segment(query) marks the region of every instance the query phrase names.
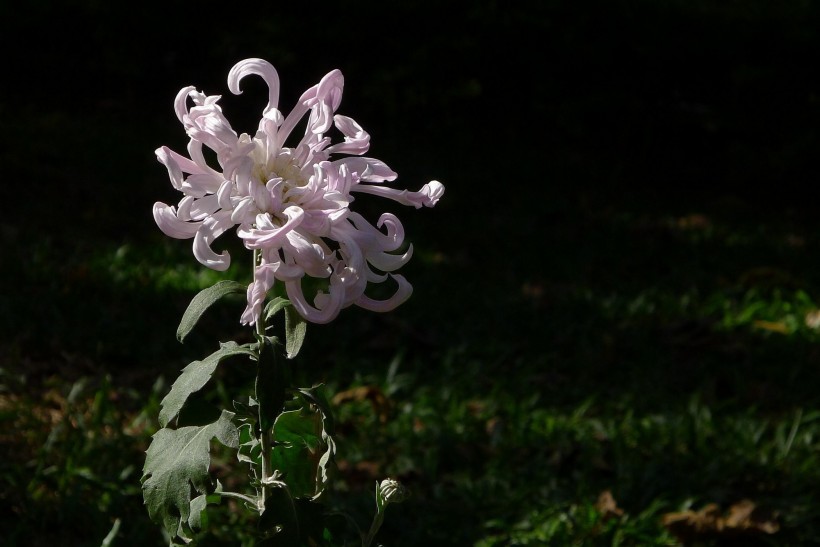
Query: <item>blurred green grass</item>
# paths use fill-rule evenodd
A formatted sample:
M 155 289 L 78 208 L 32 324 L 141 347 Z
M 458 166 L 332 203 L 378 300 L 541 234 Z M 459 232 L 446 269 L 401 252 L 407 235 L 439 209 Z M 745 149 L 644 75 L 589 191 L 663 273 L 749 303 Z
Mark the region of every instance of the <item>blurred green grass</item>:
M 281 70 L 285 105 L 330 68 L 340 66 L 347 78 L 343 110 L 373 133 L 373 155 L 388 161 L 409 188 L 436 177 L 448 186 L 438 208 L 419 212 L 397 209 L 417 252 L 404 272 L 415 287 L 414 298 L 387 316 L 347 309 L 333 325 L 310 327 L 297 374 L 305 385 L 322 381 L 339 395 L 339 487 L 332 501 L 352 508 L 363 525 L 372 510 L 372 484 L 387 475 L 402 479 L 412 491 L 411 500 L 389 512 L 381 539 L 387 545 L 674 545 L 680 542 L 661 522 L 663 515 L 717 504 L 722 512 L 746 498 L 771 514 L 780 527 L 777 533 L 703 536 L 705 545 L 805 545 L 820 543 L 818 489 L 820 222 L 816 213 L 820 9 L 805 2 L 693 2 L 525 3 L 513 8 L 486 1 L 448 6 L 422 0 L 388 8 L 362 1 L 328 8 L 327 18 L 338 23 L 305 44 L 303 14 L 279 12 L 250 20 L 225 14 L 225 32 L 191 50 L 171 17 L 156 20 L 151 10 L 129 15 L 132 26 L 153 29 L 157 39 L 142 43 L 119 36 L 120 8 L 88 1 L 77 4 L 84 26 L 75 32 L 59 23 L 73 8 L 42 3 L 7 17 L 55 38 L 8 62 L 19 83 L 0 94 L 0 164 L 6 169 L 10 204 L 1 219 L 0 396 L 3 525 L 8 545 L 97 545 L 121 518 L 114 545 L 161 545 L 163 540 L 142 506 L 138 478 L 160 400 L 183 365 L 212 351 L 218 341 L 241 337 L 239 300 L 215 307 L 183 347 L 173 339 L 177 322 L 193 293 L 223 277 L 248 278 L 241 249 L 231 247 L 236 266 L 225 275 L 207 271 L 191 257 L 189 242 L 166 240 L 150 220 L 151 203 L 176 197 L 151 150 L 164 143 L 182 149 L 185 140 L 170 107 L 175 91 L 190 83 L 224 95 L 227 113 L 250 129 L 261 89 L 250 85 L 243 98 L 227 97 L 223 74 L 238 58 L 265 55 Z M 242 541 L 234 526 L 253 526 L 234 505 L 216 508 L 204 545 L 234 545 Z M 391 28 L 397 19 L 409 22 L 362 55 L 340 45 L 346 28 Z M 214 399 L 222 401 L 248 386 L 250 372 L 232 362 L 220 368 Z M 192 28 L 208 23 L 210 14 L 185 13 Z M 598 503 L 609 490 L 619 510 Z M 228 481 L 229 467 L 220 461 L 214 470 Z

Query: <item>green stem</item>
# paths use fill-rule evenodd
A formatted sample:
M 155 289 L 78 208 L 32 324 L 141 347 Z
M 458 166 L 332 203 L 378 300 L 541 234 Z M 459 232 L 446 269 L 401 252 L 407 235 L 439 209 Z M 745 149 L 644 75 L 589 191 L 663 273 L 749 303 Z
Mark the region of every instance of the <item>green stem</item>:
M 260 435 L 261 455 L 262 460 L 261 471 L 261 476 L 262 488 L 261 495 L 263 503 L 267 499 L 270 486 L 268 483 L 272 473 L 271 466 L 271 450 L 272 438 L 270 428 L 262 428 Z M 260 340 L 263 345 L 266 327 L 264 313 L 262 313 L 256 323 L 256 332 Z M 261 254 L 258 249 L 253 251 L 253 270 L 254 274 L 260 260 Z M 261 399 L 257 393 L 257 401 L 260 401 L 260 422 L 262 422 L 261 417 Z
M 368 533 L 362 540 L 362 547 L 370 547 L 372 542 L 379 530 L 383 522 L 384 518 L 384 511 L 386 508 L 386 503 L 385 506 L 377 511 Z
M 238 499 L 247 503 L 254 507 L 257 507 L 257 500 L 249 496 L 243 494 L 232 492 L 226 492 L 216 492 L 216 494 L 222 497 Z

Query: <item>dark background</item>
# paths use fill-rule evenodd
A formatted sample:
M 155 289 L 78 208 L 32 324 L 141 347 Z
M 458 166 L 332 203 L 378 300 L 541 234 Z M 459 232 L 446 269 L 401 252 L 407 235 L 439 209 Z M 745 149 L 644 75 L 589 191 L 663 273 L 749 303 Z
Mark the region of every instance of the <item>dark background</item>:
M 243 97 L 233 97 L 224 85 L 227 71 L 238 59 L 263 56 L 277 66 L 283 83 L 280 106 L 287 110 L 301 92 L 334 67 L 347 77 L 342 112 L 353 116 L 373 135 L 371 155 L 385 159 L 400 175 L 399 183 L 414 189 L 433 177 L 446 183 L 447 197 L 435 212 L 404 215 L 411 235 L 446 244 L 435 248 L 464 267 L 455 284 L 473 295 L 476 311 L 534 279 L 575 280 L 580 277 L 619 287 L 633 279 L 617 256 L 585 256 L 585 248 L 607 231 L 597 222 L 609 215 L 720 213 L 750 224 L 770 218 L 783 222 L 814 223 L 818 104 L 818 8 L 802 2 L 602 2 L 528 2 L 507 6 L 494 2 L 337 2 L 310 8 L 274 3 L 235 7 L 175 3 L 135 7 L 91 1 L 70 3 L 43 2 L 2 8 L 5 83 L 0 97 L 1 151 L 8 199 L 2 233 L 12 279 L 22 274 L 12 255 L 31 261 L 30 243 L 48 244 L 48 269 L 102 245 L 162 240 L 149 212 L 154 201 L 178 201 L 152 151 L 163 144 L 182 151 L 186 141 L 172 110 L 173 96 L 185 84 L 223 97 L 224 109 L 238 131 L 253 131 L 265 97 L 262 82 L 248 79 Z M 39 322 L 32 309 L 7 313 L 6 330 Z M 674 276 L 674 266 L 631 255 L 637 266 Z
M 153 151 L 163 144 L 182 152 L 187 139 L 172 110 L 173 96 L 186 85 L 217 95 L 235 129 L 251 133 L 267 97 L 261 80 L 246 79 L 242 97 L 232 96 L 224 82 L 231 65 L 247 57 L 264 57 L 277 68 L 282 82 L 280 108 L 286 112 L 302 92 L 335 67 L 346 75 L 341 113 L 352 116 L 373 136 L 370 153 L 399 172 L 398 186 L 416 189 L 432 178 L 444 182 L 447 192 L 435 210 L 399 211 L 420 256 L 405 271 L 417 288 L 414 298 L 390 317 L 343 311 L 345 342 L 319 342 L 337 335 L 332 326 L 315 328 L 312 373 L 320 376 L 334 362 L 326 347 L 352 352 L 358 342 L 380 355 L 400 343 L 419 355 L 441 356 L 449 348 L 462 348 L 487 384 L 500 375 L 514 376 L 522 359 L 538 363 L 547 379 L 530 386 L 570 405 L 577 393 L 633 394 L 637 407 L 660 408 L 664 396 L 643 398 L 649 385 L 688 394 L 710 373 L 700 361 L 680 377 L 667 369 L 612 371 L 634 343 L 653 339 L 653 333 L 635 334 L 606 359 L 587 362 L 576 353 L 589 348 L 572 325 L 607 323 L 599 316 L 558 316 L 584 294 L 632 293 L 647 287 L 703 291 L 730 286 L 746 271 L 761 266 L 787 270 L 794 284 L 815 295 L 820 281 L 817 252 L 817 152 L 820 148 L 820 6 L 810 2 L 560 1 L 384 2 L 124 4 L 92 1 L 0 6 L 3 84 L 0 93 L 0 156 L 5 204 L 1 218 L 0 361 L 33 392 L 58 375 L 67 383 L 104 369 L 119 382 L 148 388 L 158 372 L 170 373 L 191 350 L 175 345 L 171 334 L 190 294 L 183 291 L 158 292 L 137 274 L 120 281 L 99 262 L 119 249 L 132 269 L 150 271 L 156 261 L 193 261 L 188 242 L 167 243 L 150 216 L 154 201 L 179 201 Z M 755 255 L 743 243 L 687 248 L 655 222 L 694 214 L 719 220 L 762 238 L 800 234 L 800 252 L 773 243 Z M 762 399 L 730 389 L 732 372 L 710 385 L 714 396 L 777 409 L 816 402 L 816 356 L 801 362 L 802 381 L 774 388 Z M 684 354 L 664 365 L 691 364 Z

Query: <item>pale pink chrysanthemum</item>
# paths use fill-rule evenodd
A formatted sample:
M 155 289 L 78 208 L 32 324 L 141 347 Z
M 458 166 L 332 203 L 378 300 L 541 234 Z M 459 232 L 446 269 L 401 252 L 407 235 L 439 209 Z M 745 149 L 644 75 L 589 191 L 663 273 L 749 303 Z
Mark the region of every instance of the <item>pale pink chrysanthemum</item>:
M 434 206 L 444 192 L 444 185 L 434 180 L 415 192 L 390 188 L 381 183 L 396 179 L 396 173 L 378 159 L 361 156 L 368 151 L 370 135 L 351 118 L 336 113 L 342 99 L 343 77 L 339 70 L 330 71 L 318 84 L 305 91 L 287 117 L 278 110 L 279 78 L 274 66 L 261 59 L 246 59 L 236 64 L 228 74 L 228 88 L 235 94 L 240 94 L 239 81 L 249 74 L 260 76 L 268 86 L 269 98 L 255 135 L 236 134 L 218 104 L 219 96 L 207 96 L 191 87 L 182 88 L 175 100 L 175 112 L 190 138 L 187 158 L 163 146 L 156 151 L 159 161 L 166 166 L 173 186 L 184 194 L 176 208 L 157 201 L 152 211 L 162 232 L 177 239 L 193 238 L 193 254 L 204 265 L 219 271 L 227 269 L 231 261 L 228 252 L 215 253 L 210 244 L 233 226 L 247 249 L 258 250 L 259 258 L 248 293 L 248 303 L 241 320 L 244 325 L 258 321 L 266 295 L 277 279 L 284 283 L 288 297 L 300 314 L 310 321 L 323 324 L 334 319 L 342 309 L 353 304 L 374 311 L 390 311 L 410 297 L 413 288 L 402 275 L 392 274 L 412 256 L 412 244 L 405 253 L 395 254 L 403 245 L 404 230 L 397 216 L 384 212 L 374 226 L 349 207 L 355 192 L 374 194 L 417 208 Z M 364 294 L 368 284 L 385 282 L 391 276 L 398 288 L 387 300 L 375 300 Z M 302 280 L 305 276 L 327 279 L 327 291 L 319 291 L 310 304 L 303 293 Z M 307 113 L 308 119 L 304 137 L 293 147 L 284 146 L 293 129 Z M 207 164 L 203 152 L 203 145 L 215 152 L 219 168 Z M 345 138 L 334 145 L 326 134 L 334 126 Z

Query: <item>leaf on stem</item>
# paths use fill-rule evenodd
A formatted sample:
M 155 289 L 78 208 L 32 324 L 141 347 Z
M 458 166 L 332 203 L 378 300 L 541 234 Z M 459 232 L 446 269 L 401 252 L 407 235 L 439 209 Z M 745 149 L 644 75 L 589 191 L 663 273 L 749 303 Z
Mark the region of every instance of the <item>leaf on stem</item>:
M 248 287 L 233 280 L 224 280 L 218 282 L 212 286 L 201 291 L 194 297 L 184 313 L 176 333 L 177 338 L 181 343 L 192 330 L 206 310 L 219 299 L 229 294 L 246 293 Z
M 285 308 L 285 326 L 286 342 L 285 346 L 287 358 L 291 359 L 295 358 L 301 348 L 305 338 L 307 325 L 305 320 L 296 310 L 293 306 L 290 305 Z
M 191 520 L 192 489 L 201 494 L 206 494 L 213 487 L 208 471 L 210 463 L 210 441 L 215 438 L 228 447 L 236 448 L 238 444 L 238 433 L 231 420 L 234 414 L 224 410 L 216 422 L 202 427 L 188 426 L 174 430 L 165 428 L 155 434 L 148 449 L 142 477 L 143 498 L 151 519 L 162 524 L 171 536 L 188 537 L 189 521 L 196 524 L 198 515 Z M 196 508 L 201 514 L 201 501 L 197 501 Z
M 307 324 L 305 320 L 296 310 L 292 305 L 290 301 L 282 297 L 275 297 L 265 307 L 264 315 L 267 322 L 280 311 L 284 310 L 285 316 L 285 346 L 287 358 L 291 359 L 295 358 L 301 348 L 305 338 Z
M 278 417 L 274 426 L 274 445 L 271 462 L 272 467 L 281 471 L 293 497 L 300 498 L 316 499 L 322 494 L 329 479 L 329 473 L 336 450 L 335 443 L 331 436 L 333 428 L 333 419 L 329 412 L 326 398 L 321 389 L 321 385 L 310 389 L 300 389 L 299 394 L 302 405 L 301 409 L 284 412 Z
M 161 409 L 159 415 L 160 424 L 165 427 L 177 416 L 190 395 L 198 391 L 208 382 L 216 368 L 222 361 L 232 356 L 243 354 L 253 357 L 257 356 L 249 345 L 239 345 L 234 342 L 220 343 L 220 349 L 201 361 L 195 361 L 186 366 L 172 386 L 170 391 L 161 402 Z
M 281 297 L 275 297 L 269 301 L 265 308 L 264 313 L 266 323 L 278 313 L 286 307 L 292 305 L 288 299 Z

